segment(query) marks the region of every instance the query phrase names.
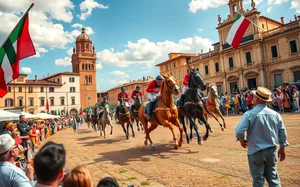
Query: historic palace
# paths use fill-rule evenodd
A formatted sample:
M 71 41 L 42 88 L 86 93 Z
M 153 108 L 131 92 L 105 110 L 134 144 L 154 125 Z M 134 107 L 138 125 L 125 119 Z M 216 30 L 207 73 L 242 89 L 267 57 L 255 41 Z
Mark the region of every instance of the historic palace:
M 206 53 L 195 54 L 169 53 L 169 60 L 156 65 L 160 68 L 160 74 L 169 73 L 176 77 L 179 83 L 182 84 L 183 79 L 188 70 L 189 66 L 194 66 L 203 76 L 207 84 L 213 82 L 217 84 L 219 93 L 230 92 L 246 87 L 251 89 L 261 85 L 270 88 L 277 87 L 284 83 L 288 83 L 300 81 L 300 16 L 296 16 L 287 23 L 282 16 L 279 22 L 263 16 L 260 16 L 260 12 L 255 7 L 255 3 L 252 1 L 250 10 L 243 8 L 243 0 L 230 0 L 228 4 L 230 13 L 227 18 L 223 19 L 218 15 L 217 29 L 219 36 L 219 42 L 212 45 L 215 48 Z M 244 16 L 252 22 L 249 26 L 243 38 L 239 48 L 235 49 L 226 43 L 227 35 L 236 17 L 238 12 Z

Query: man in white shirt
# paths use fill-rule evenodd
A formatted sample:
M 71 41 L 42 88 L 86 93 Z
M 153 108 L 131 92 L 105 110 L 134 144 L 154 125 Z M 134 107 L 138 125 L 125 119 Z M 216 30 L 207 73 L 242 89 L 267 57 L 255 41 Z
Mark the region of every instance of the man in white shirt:
M 16 142 L 9 134 L 2 134 L 4 135 L 0 135 L 0 186 L 7 187 L 32 187 L 34 182 L 33 183 L 33 179 L 34 169 L 29 165 L 23 170 L 17 167 L 14 163 L 16 159 L 17 159 L 19 154 L 19 150 L 17 146 L 20 142 Z

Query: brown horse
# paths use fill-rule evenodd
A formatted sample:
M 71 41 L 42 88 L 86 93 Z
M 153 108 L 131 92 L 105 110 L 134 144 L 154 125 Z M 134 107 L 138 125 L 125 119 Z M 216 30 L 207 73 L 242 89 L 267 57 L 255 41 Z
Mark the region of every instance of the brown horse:
M 132 108 L 133 108 L 133 112 L 132 110 L 133 116 L 134 117 L 138 130 L 139 132 L 141 128 L 142 132 L 143 130 L 143 126 L 140 121 L 138 116 L 138 112 L 140 107 L 142 104 L 142 100 L 140 95 L 138 94 L 136 94 L 135 101 L 135 102 Z
M 183 129 L 179 122 L 178 117 L 178 111 L 176 106 L 174 103 L 172 94 L 177 95 L 179 94 L 179 87 L 176 82 L 175 78 L 171 75 L 167 74 L 169 75 L 163 76 L 164 80 L 161 87 L 161 96 L 157 98 L 157 103 L 158 101 L 157 107 L 153 112 L 152 119 L 148 122 L 152 125 L 148 128 L 147 114 L 144 113 L 146 105 L 146 102 L 140 107 L 138 115 L 140 120 L 144 127 L 146 135 L 145 139 L 144 144 L 147 145 L 149 140 L 153 149 L 157 147 L 152 141 L 150 134 L 153 130 L 157 128 L 158 125 L 163 125 L 161 126 L 167 127 L 171 130 L 175 143 L 174 148 L 177 149 L 182 146 L 183 137 Z M 178 126 L 180 133 L 180 138 L 178 143 L 177 137 L 174 131 L 174 126 Z
M 129 127 L 131 127 L 132 132 L 132 136 L 135 137 L 135 133 L 134 132 L 132 123 L 133 121 L 133 117 L 132 117 L 128 107 L 126 106 L 125 102 L 124 95 L 121 95 L 120 99 L 119 114 L 119 122 L 122 126 L 122 127 L 127 139 L 129 139 Z M 125 130 L 125 123 L 127 124 L 127 128 Z
M 212 116 L 219 124 L 223 132 L 226 128 L 226 125 L 225 120 L 219 109 L 220 107 L 219 103 L 217 101 L 218 94 L 217 87 L 215 83 L 212 83 L 208 85 L 209 91 L 207 99 L 206 98 L 205 110 L 203 110 L 203 114 L 205 117 L 207 121 L 208 119 L 208 114 Z M 223 124 L 220 123 L 216 115 L 220 116 L 223 122 Z

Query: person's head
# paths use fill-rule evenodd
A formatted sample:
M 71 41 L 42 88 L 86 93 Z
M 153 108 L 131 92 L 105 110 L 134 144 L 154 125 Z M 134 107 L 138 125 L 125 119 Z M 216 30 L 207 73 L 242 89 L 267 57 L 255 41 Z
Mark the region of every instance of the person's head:
M 37 179 L 38 182 L 42 184 L 52 185 L 57 184 L 57 185 L 62 181 L 64 174 L 64 169 L 66 162 L 66 152 L 64 146 L 61 144 L 57 144 L 53 142 L 49 141 L 43 146 L 35 156 L 34 161 L 34 168 Z
M 73 186 L 80 187 L 92 187 L 92 180 L 89 172 L 86 166 L 80 165 L 82 166 L 78 166 L 71 170 L 65 177 L 63 181 L 63 186 L 66 187 L 75 187 Z
M 21 122 L 25 122 L 26 118 L 25 119 L 25 115 L 21 115 L 20 114 L 19 119 Z
M 103 99 L 103 101 L 107 101 L 108 100 L 107 96 L 104 96 Z
M 124 93 L 126 91 L 126 87 L 122 86 L 121 88 L 121 92 Z
M 20 138 L 20 132 L 16 131 L 13 131 L 11 135 L 13 139 L 14 138 L 15 139 L 16 138 Z
M 156 83 L 160 86 L 161 86 L 164 79 L 161 75 L 158 75 L 155 80 L 156 80 Z
M 6 125 L 5 129 L 11 132 L 13 132 L 16 127 L 16 126 L 15 122 L 10 122 Z
M 189 72 L 193 73 L 194 71 L 195 73 L 195 69 L 194 66 L 190 66 L 189 68 Z
M 138 91 L 142 89 L 141 88 L 138 84 L 136 87 L 136 91 L 137 89 Z
M 258 87 L 256 91 L 254 91 L 250 92 L 254 95 L 253 101 L 254 105 L 261 104 L 266 104 L 267 102 L 271 102 L 272 100 L 271 95 L 271 91 L 268 89 L 264 87 Z
M 97 187 L 119 187 L 119 185 L 116 179 L 111 177 L 108 177 L 101 179 L 98 184 Z
M 17 145 L 21 143 L 21 142 L 18 141 L 18 142 L 13 139 L 11 135 L 7 134 L 2 134 L 4 135 L 0 135 L 0 161 L 8 161 L 12 163 L 18 158 L 19 154 L 19 150 L 17 146 Z

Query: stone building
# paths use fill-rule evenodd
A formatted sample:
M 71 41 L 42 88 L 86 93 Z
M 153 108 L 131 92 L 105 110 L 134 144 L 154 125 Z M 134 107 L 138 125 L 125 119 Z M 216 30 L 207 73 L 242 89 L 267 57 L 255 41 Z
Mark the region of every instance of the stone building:
M 81 103 L 82 109 L 86 108 L 86 107 L 95 105 L 97 101 L 96 70 L 96 54 L 94 46 L 92 45 L 92 41 L 90 37 L 86 34 L 85 29 L 86 28 L 82 28 L 82 33 L 77 37 L 76 42 L 76 48 L 73 48 L 72 61 L 71 59 L 72 65 L 72 72 L 80 74 L 80 91 Z
M 254 0 L 251 3 L 251 9 L 243 9 L 243 0 L 229 0 L 228 6 L 229 8 L 229 14 L 226 19 L 218 18 L 217 30 L 219 35 L 219 42 L 213 44 L 213 49 L 206 53 L 201 53 L 189 60 L 188 65 L 192 65 L 199 70 L 207 84 L 213 82 L 217 84 L 219 93 L 230 92 L 246 87 L 249 88 L 255 88 L 258 86 L 264 86 L 270 88 L 277 87 L 283 83 L 288 82 L 300 81 L 300 55 L 299 51 L 300 43 L 300 17 L 295 16 L 294 19 L 286 24 L 283 17 L 280 18 L 280 22 L 260 15 L 260 12 L 256 9 Z M 252 22 L 249 26 L 243 37 L 240 47 L 237 49 L 232 48 L 226 41 L 228 33 L 238 13 L 238 12 L 244 16 Z M 170 73 L 172 70 L 164 68 L 169 64 L 173 63 L 171 59 L 165 63 L 158 64 L 162 73 Z M 186 72 L 187 65 L 181 67 L 180 72 Z

